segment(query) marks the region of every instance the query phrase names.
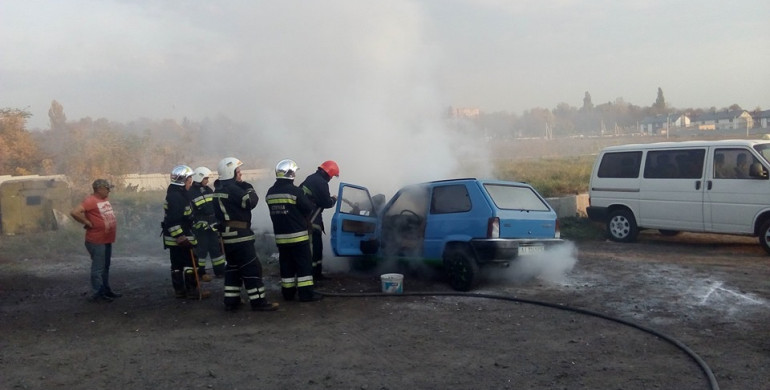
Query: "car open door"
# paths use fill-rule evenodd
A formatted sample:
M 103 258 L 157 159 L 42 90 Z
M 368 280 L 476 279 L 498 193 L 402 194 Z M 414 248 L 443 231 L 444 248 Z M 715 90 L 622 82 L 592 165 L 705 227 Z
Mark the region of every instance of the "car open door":
M 345 183 L 340 183 L 335 211 L 331 221 L 331 245 L 336 256 L 358 256 L 375 254 L 379 246 L 379 241 L 376 236 L 378 218 L 374 203 L 367 188 Z

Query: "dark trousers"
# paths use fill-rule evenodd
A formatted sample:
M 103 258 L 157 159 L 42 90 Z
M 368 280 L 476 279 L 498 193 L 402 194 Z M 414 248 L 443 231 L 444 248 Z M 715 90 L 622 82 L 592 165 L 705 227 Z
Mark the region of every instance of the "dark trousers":
M 240 305 L 240 296 L 241 286 L 245 287 L 250 303 L 253 307 L 262 306 L 266 304 L 265 286 L 262 278 L 262 266 L 257 256 L 253 240 L 244 242 L 224 245 L 225 255 L 228 260 L 225 271 L 225 280 L 224 303 L 226 307 L 234 307 Z
M 216 276 L 220 276 L 224 274 L 226 260 L 220 242 L 219 236 L 216 232 L 209 229 L 194 229 L 194 233 L 197 239 L 198 243 L 195 249 L 196 255 L 198 259 L 198 271 L 200 276 L 206 273 L 206 258 L 210 257 L 213 271 Z
M 314 277 L 319 278 L 322 276 L 323 243 L 322 236 L 322 232 L 316 229 L 312 229 L 312 273 Z
M 196 291 L 198 286 L 195 277 L 193 267 L 193 262 L 198 262 L 191 247 L 169 246 L 169 251 L 171 266 L 171 275 L 172 285 L 176 293 Z
M 279 261 L 283 299 L 292 300 L 298 292 L 300 300 L 307 300 L 312 298 L 314 291 L 310 248 L 310 244 L 306 241 L 305 243 L 286 245 L 278 245 L 279 255 Z

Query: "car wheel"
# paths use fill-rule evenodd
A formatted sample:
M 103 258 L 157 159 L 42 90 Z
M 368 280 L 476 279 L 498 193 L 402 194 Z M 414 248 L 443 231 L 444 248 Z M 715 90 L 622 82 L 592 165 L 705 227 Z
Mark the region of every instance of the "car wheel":
M 669 236 L 669 237 L 678 235 L 681 232 L 679 231 L 673 230 L 659 229 L 659 233 L 664 236 Z
M 770 221 L 765 221 L 762 225 L 759 232 L 759 240 L 761 245 L 766 252 L 770 255 Z
M 607 231 L 611 240 L 618 242 L 634 242 L 639 231 L 632 213 L 627 210 L 617 210 L 610 213 L 607 223 Z
M 468 248 L 457 246 L 451 246 L 446 249 L 443 257 L 444 265 L 450 286 L 455 290 L 460 291 L 469 291 L 478 284 L 479 278 L 479 267 L 475 258 Z

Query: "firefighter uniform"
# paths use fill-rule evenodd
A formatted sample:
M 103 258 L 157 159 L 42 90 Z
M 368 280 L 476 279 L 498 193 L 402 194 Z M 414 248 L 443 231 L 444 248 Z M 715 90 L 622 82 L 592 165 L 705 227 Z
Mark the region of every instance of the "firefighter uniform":
M 198 243 L 192 231 L 192 210 L 185 182 L 191 182 L 192 169 L 185 166 L 178 166 L 173 170 L 171 183 L 168 187 L 164 204 L 163 237 L 164 245 L 169 251 L 171 266 L 171 282 L 177 298 L 188 298 L 208 296 L 208 292 L 198 291 L 199 287 L 193 266 L 197 260 L 193 252 L 193 247 Z M 189 176 L 185 177 L 187 170 L 189 170 Z
M 324 228 L 322 216 L 323 209 L 332 208 L 336 203 L 336 198 L 330 195 L 328 184 L 332 176 L 327 173 L 322 167 L 319 167 L 316 172 L 308 176 L 300 186 L 304 192 L 314 204 L 313 218 L 311 222 L 312 240 L 312 261 L 313 275 L 316 281 L 324 279 L 322 272 L 323 248 L 322 234 L 324 233 Z
M 196 249 L 196 253 L 198 260 L 198 272 L 202 278 L 206 273 L 206 258 L 210 256 L 214 275 L 219 278 L 223 277 L 224 273 L 226 260 L 220 243 L 219 234 L 215 229 L 215 217 L 214 210 L 213 195 L 214 191 L 208 186 L 194 180 L 190 189 L 190 196 L 192 203 L 195 222 L 193 226 L 193 230 L 198 242 Z
M 306 302 L 319 300 L 321 296 L 314 292 L 310 247 L 310 240 L 307 221 L 313 211 L 313 204 L 305 195 L 302 190 L 293 184 L 293 172 L 290 178 L 281 170 L 281 163 L 289 161 L 296 166 L 292 160 L 283 160 L 276 169 L 277 182 L 267 191 L 266 202 L 270 211 L 270 216 L 273 224 L 275 240 L 279 251 L 279 260 L 281 279 L 282 295 L 285 300 L 294 300 L 295 296 L 299 296 L 300 301 Z
M 278 305 L 267 301 L 265 287 L 262 276 L 262 265 L 256 254 L 255 244 L 255 235 L 251 228 L 251 211 L 256 206 L 259 199 L 252 185 L 240 180 L 240 172 L 238 168 L 243 163 L 232 157 L 221 160 L 218 169 L 220 178 L 215 183 L 214 198 L 216 203 L 214 208 L 218 223 L 227 262 L 225 272 L 224 303 L 226 311 L 233 311 L 237 309 L 241 302 L 240 292 L 241 286 L 245 287 L 252 310 L 263 311 L 272 311 L 277 309 Z

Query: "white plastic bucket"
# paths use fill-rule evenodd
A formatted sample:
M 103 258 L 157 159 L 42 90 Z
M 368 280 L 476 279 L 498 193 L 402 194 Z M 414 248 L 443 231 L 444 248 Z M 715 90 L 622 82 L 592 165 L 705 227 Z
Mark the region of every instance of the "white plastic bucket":
M 395 273 L 389 273 L 387 274 L 381 274 L 382 293 L 400 294 L 403 293 L 403 275 Z

